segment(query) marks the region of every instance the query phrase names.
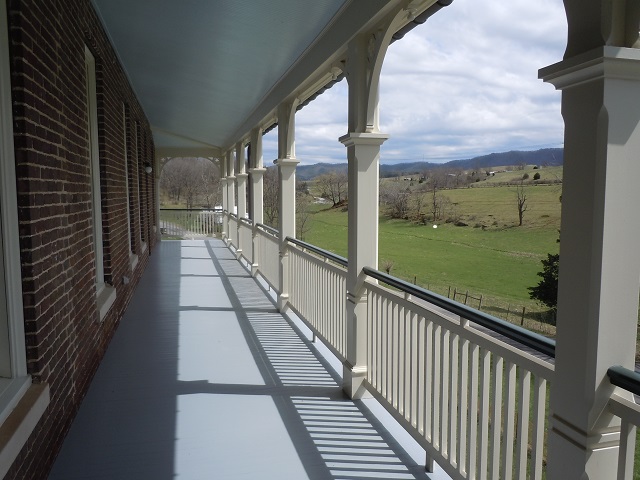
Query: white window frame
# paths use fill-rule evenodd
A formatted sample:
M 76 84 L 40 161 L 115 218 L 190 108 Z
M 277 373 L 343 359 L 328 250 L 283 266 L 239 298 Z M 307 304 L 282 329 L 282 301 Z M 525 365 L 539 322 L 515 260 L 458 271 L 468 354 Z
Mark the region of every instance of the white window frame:
M 32 385 L 31 377 L 27 373 L 23 307 L 17 205 L 17 197 L 13 132 L 12 100 L 10 80 L 9 39 L 6 0 L 0 0 L 0 339 L 0 477 L 4 477 L 25 444 L 49 404 L 49 389 L 47 384 Z M 10 416 L 12 421 L 4 422 Z
M 89 160 L 91 184 L 91 193 L 93 236 L 95 276 L 95 288 L 98 306 L 99 318 L 102 321 L 116 299 L 116 290 L 105 282 L 104 267 L 103 228 L 101 201 L 100 168 L 98 126 L 96 76 L 95 59 L 89 48 L 85 46 L 85 59 L 87 94 L 89 146 Z
M 127 107 L 125 103 L 123 103 L 123 136 L 124 154 L 125 176 L 125 184 L 127 227 L 127 233 L 129 249 L 129 258 L 132 270 L 134 269 L 138 262 L 138 256 L 134 253 L 132 238 L 131 205 L 130 185 L 129 174 L 130 169 L 128 136 L 130 124 L 127 120 Z

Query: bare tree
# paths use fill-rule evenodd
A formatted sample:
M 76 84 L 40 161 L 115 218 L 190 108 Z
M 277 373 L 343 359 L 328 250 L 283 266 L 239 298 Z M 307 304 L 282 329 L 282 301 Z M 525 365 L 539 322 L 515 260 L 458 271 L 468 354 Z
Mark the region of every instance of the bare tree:
M 160 182 L 161 193 L 177 204 L 184 200 L 187 208 L 192 208 L 204 200 L 210 209 L 212 202 L 217 202 L 220 196 L 220 177 L 218 169 L 212 162 L 203 158 L 174 158 L 164 166 Z
M 525 191 L 524 185 L 522 180 L 519 185 L 516 186 L 516 203 L 518 211 L 519 222 L 519 226 L 522 226 L 524 213 L 528 208 L 527 201 L 527 197 Z
M 346 173 L 333 172 L 316 177 L 315 182 L 321 196 L 330 200 L 334 206 L 338 205 L 347 199 L 348 195 L 348 177 Z
M 410 189 L 400 182 L 393 182 L 385 181 L 380 183 L 380 201 L 387 207 L 389 215 L 393 218 L 398 218 L 403 219 L 408 217 L 409 211 L 411 193 Z
M 275 228 L 278 228 L 279 207 L 279 184 L 277 167 L 268 167 L 263 178 L 263 199 L 264 219 L 266 224 Z
M 310 195 L 299 191 L 296 195 L 296 237 L 301 240 L 304 240 L 305 235 L 310 229 L 310 223 L 312 198 Z

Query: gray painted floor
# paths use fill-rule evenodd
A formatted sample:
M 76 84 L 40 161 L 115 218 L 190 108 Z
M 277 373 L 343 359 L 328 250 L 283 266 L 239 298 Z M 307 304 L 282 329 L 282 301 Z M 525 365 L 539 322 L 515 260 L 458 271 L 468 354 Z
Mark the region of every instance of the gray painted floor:
M 442 478 L 441 474 L 428 476 L 381 423 L 383 415 L 366 401 L 353 402 L 343 397 L 336 372 L 298 328 L 276 311 L 271 299 L 219 240 L 205 241 L 164 241 L 159 245 L 99 369 L 51 473 L 50 480 L 97 479 L 313 479 L 411 479 Z

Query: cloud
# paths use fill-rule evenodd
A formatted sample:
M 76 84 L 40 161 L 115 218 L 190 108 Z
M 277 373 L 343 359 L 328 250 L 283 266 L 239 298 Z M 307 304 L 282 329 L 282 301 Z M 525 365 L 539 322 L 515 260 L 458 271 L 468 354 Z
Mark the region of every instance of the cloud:
M 475 0 L 454 0 L 451 6 L 445 8 L 389 47 L 382 72 L 380 96 L 381 130 L 391 136 L 383 146 L 381 156 L 384 163 L 423 160 L 440 162 L 501 151 L 561 146 L 563 137 L 563 125 L 560 113 L 560 93 L 538 79 L 538 69 L 561 60 L 566 42 L 566 21 L 561 0 L 512 0 L 508 2 L 479 2 Z M 298 113 L 296 119 L 296 154 L 305 164 L 346 161 L 346 149 L 336 140 L 347 131 L 347 82 L 343 81 L 326 92 Z M 265 136 L 265 160 L 268 150 Z

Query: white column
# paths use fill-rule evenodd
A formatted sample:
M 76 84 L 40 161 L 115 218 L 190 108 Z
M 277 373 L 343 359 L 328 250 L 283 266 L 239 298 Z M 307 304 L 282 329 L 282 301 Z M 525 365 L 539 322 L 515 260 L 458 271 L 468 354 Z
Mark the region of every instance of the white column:
M 227 176 L 227 168 L 226 155 L 222 155 L 224 156 L 220 160 L 220 172 L 222 191 L 222 202 L 223 212 L 222 219 L 223 219 L 221 236 L 223 240 L 227 244 L 228 234 L 228 184 L 226 176 Z
M 607 401 L 614 390 L 607 377 L 607 369 L 616 364 L 634 370 L 634 362 L 640 274 L 640 257 L 637 252 L 640 235 L 640 190 L 637 185 L 640 174 L 640 50 L 626 47 L 625 23 L 636 29 L 632 44 L 637 42 L 638 12 L 631 18 L 631 10 L 608 17 L 599 0 L 577 2 L 565 1 L 569 23 L 569 42 L 565 59 L 561 62 L 541 70 L 539 75 L 562 91 L 562 111 L 565 123 L 565 138 L 555 376 L 551 386 L 547 478 L 551 480 L 570 479 L 615 479 L 621 422 L 607 412 Z M 594 44 L 592 40 L 605 38 L 608 45 Z
M 368 395 L 363 385 L 367 372 L 366 354 L 367 300 L 362 287 L 365 279 L 361 269 L 366 266 L 378 268 L 378 195 L 380 146 L 389 137 L 379 132 L 378 86 L 380 69 L 391 35 L 376 34 L 357 36 L 348 46 L 346 71 L 349 88 L 349 133 L 339 139 L 347 147 L 348 167 L 348 241 L 347 310 L 347 333 L 346 360 L 343 366 L 343 389 L 352 398 L 359 398 Z
M 160 220 L 160 181 L 162 170 L 162 160 L 156 153 L 154 157 L 153 173 L 155 185 L 155 190 L 156 194 L 154 200 L 155 206 L 155 210 L 156 226 L 155 224 L 156 241 L 159 242 L 162 240 L 162 236 L 160 228 L 161 221 Z M 126 192 L 127 206 L 127 210 L 129 207 L 129 191 Z M 127 171 L 124 175 L 128 175 Z M 128 234 L 130 239 L 130 231 Z M 128 255 L 132 255 L 130 251 Z M 128 216 L 127 221 L 129 222 Z
M 244 219 L 246 217 L 247 209 L 247 203 L 246 199 L 247 195 L 247 181 L 248 175 L 246 172 L 244 142 L 238 142 L 236 146 L 236 167 L 238 172 L 236 176 L 238 193 L 237 197 L 238 207 L 238 230 L 237 235 L 238 243 L 236 253 L 238 260 L 242 256 L 243 248 L 240 232 L 241 226 L 240 219 Z
M 235 172 L 234 157 L 233 153 L 230 149 L 226 154 L 227 172 L 227 207 L 230 214 L 236 214 L 236 181 Z M 231 232 L 229 232 L 229 238 L 231 238 Z M 233 245 L 236 247 L 238 245 Z
M 263 180 L 266 170 L 263 166 L 263 156 L 262 129 L 258 128 L 254 128 L 251 133 L 250 142 L 251 147 L 250 162 L 250 172 L 252 193 L 251 197 L 252 203 L 252 207 L 253 237 L 252 235 L 253 245 L 253 256 L 251 269 L 253 277 L 256 275 L 259 267 L 258 258 L 258 246 L 257 229 L 256 224 L 263 224 Z
M 295 157 L 295 112 L 298 101 L 281 104 L 278 108 L 278 157 L 277 163 L 279 178 L 279 223 L 280 265 L 278 307 L 280 311 L 284 310 L 288 301 L 290 284 L 289 279 L 289 255 L 286 243 L 286 236 L 295 237 L 296 232 L 295 223 L 295 193 L 295 171 L 298 161 Z

